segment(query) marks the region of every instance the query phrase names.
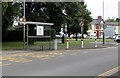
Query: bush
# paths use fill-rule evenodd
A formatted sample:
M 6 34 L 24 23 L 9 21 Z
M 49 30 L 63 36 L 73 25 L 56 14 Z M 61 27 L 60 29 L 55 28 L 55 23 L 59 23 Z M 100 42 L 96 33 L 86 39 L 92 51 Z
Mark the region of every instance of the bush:
M 21 30 L 9 30 L 7 36 L 2 38 L 3 41 L 23 41 L 23 31 Z M 56 33 L 55 35 L 56 31 L 53 29 L 51 29 L 51 39 L 55 39 L 55 37 Z M 50 30 L 45 30 L 44 36 L 45 35 L 46 36 L 50 36 Z M 34 40 L 45 41 L 43 40 L 48 41 L 49 41 L 49 39 L 44 38 L 42 39 L 36 39 Z M 33 33 L 36 33 L 35 29 Z
M 3 37 L 3 41 L 22 41 L 23 39 L 23 32 L 21 31 L 17 31 L 19 30 L 15 31 L 17 30 L 9 30 L 7 36 L 5 37 Z

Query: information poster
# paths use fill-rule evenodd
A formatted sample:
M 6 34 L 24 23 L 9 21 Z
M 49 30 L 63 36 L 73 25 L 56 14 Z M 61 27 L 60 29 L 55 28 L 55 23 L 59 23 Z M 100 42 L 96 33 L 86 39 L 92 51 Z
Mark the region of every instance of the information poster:
M 37 26 L 37 35 L 44 35 L 44 27 L 42 26 Z

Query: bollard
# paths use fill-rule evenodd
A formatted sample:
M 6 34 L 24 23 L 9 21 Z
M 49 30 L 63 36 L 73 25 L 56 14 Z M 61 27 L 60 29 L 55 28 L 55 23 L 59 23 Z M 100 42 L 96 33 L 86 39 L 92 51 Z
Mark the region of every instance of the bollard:
M 57 50 L 58 48 L 57 39 L 55 39 L 54 42 L 54 50 Z
M 67 50 L 69 47 L 69 41 L 68 40 L 70 39 L 67 39 Z
M 97 39 L 95 39 L 95 48 L 97 48 Z
M 81 44 L 82 42 L 81 47 L 84 48 L 84 42 L 82 38 L 81 42 Z

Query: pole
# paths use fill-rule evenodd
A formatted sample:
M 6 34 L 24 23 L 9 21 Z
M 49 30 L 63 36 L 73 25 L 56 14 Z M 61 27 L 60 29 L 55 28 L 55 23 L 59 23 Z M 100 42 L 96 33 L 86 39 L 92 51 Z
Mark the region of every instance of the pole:
M 23 32 L 23 39 L 24 45 L 23 43 L 23 48 L 25 48 L 25 25 L 24 23 Z M 24 3 L 24 16 L 23 21 L 25 18 L 25 0 Z
M 27 49 L 28 47 L 29 38 L 28 40 L 29 33 L 28 35 L 29 30 L 29 26 L 27 24 Z
M 82 39 L 84 39 L 84 33 L 83 35 L 84 31 L 84 26 L 82 26 Z
M 83 32 L 82 27 L 81 25 L 81 27 L 81 39 L 83 39 L 83 35 L 82 30 Z
M 84 31 L 84 27 L 83 29 L 84 25 L 82 21 L 80 24 L 81 28 L 81 39 L 83 39 L 83 38 L 84 34 L 83 36 Z
M 80 24 L 81 28 L 81 47 L 84 48 L 84 45 L 83 38 L 84 40 L 83 35 L 84 37 L 83 33 L 85 33 L 83 31 L 84 27 L 83 29 L 84 25 L 84 23 L 83 20 Z
M 104 26 L 104 0 L 103 1 L 103 44 L 105 44 L 105 37 Z

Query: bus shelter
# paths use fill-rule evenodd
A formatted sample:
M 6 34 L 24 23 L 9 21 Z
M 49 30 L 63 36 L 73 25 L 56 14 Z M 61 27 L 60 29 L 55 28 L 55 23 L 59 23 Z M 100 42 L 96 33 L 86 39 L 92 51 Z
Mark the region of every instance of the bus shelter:
M 23 43 L 24 49 L 26 45 L 28 49 L 29 41 L 31 39 L 49 39 L 49 49 L 51 49 L 50 43 L 51 41 L 51 26 L 55 24 L 51 23 L 48 23 L 38 22 L 32 22 L 30 21 L 26 22 L 19 22 L 20 24 L 24 26 L 23 29 Z M 35 31 L 34 35 L 31 35 L 29 32 L 31 27 L 35 29 L 32 30 L 36 30 Z M 40 49 L 43 49 L 43 46 L 41 46 L 42 48 Z M 48 31 L 49 31 L 49 32 L 48 33 Z

